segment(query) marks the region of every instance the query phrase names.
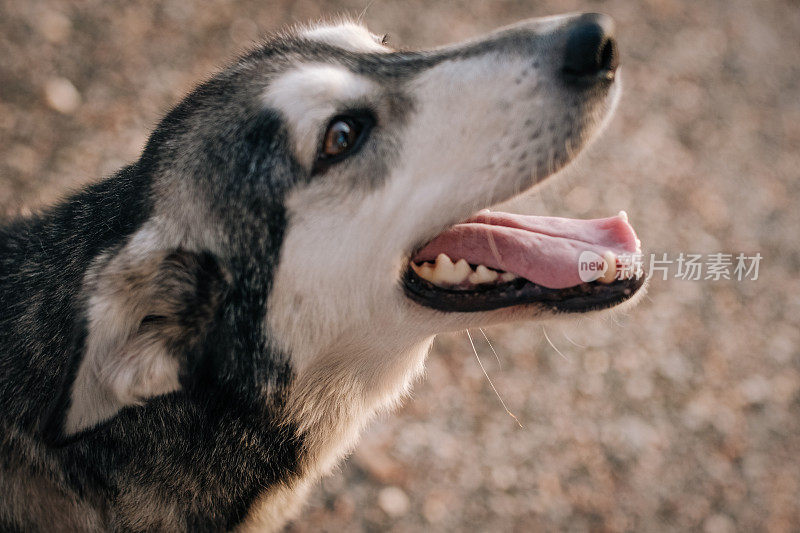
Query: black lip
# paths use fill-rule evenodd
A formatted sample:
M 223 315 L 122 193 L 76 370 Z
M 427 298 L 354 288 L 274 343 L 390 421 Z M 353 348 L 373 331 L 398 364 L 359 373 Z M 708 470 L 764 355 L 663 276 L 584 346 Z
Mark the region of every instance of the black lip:
M 419 277 L 409 267 L 403 276 L 402 283 L 406 295 L 418 304 L 444 312 L 481 312 L 522 305 L 538 304 L 551 311 L 564 313 L 585 312 L 604 309 L 617 305 L 631 298 L 645 283 L 646 277 L 617 280 L 609 284 L 595 281 L 564 289 L 550 289 L 521 278 L 505 283 L 472 290 L 453 290 L 441 288 Z

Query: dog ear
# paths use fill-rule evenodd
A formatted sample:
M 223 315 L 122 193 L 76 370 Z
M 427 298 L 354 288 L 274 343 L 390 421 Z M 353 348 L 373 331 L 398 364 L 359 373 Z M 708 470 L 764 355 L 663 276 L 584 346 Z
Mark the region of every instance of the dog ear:
M 111 260 L 87 281 L 87 329 L 83 353 L 70 388 L 69 404 L 63 424 L 63 433 L 68 436 L 89 428 L 112 417 L 125 406 L 141 404 L 149 398 L 178 390 L 182 371 L 186 368 L 186 359 L 202 342 L 215 316 L 228 284 L 227 276 L 210 253 L 194 253 L 183 250 L 149 252 L 145 257 L 131 258 L 123 253 Z

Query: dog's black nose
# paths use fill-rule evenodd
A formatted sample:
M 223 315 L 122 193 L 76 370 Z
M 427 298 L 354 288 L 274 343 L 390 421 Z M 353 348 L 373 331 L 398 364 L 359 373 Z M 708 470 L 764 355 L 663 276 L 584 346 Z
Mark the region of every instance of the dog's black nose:
M 582 15 L 574 21 L 568 31 L 562 71 L 565 79 L 569 82 L 581 84 L 591 83 L 603 79 L 612 80 L 618 65 L 618 55 L 617 46 L 613 37 L 613 21 L 609 16 L 593 13 L 588 13 Z

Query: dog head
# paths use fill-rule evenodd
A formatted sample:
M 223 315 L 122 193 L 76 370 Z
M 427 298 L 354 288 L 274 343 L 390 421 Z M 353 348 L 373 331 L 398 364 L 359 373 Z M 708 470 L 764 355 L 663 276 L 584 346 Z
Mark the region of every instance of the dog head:
M 442 331 L 569 312 L 582 312 L 611 306 L 629 298 L 640 286 L 639 280 L 619 279 L 610 284 L 586 284 L 579 277 L 579 255 L 586 250 L 604 257 L 636 252 L 639 244 L 624 215 L 596 221 L 575 221 L 538 217 L 521 217 L 482 210 L 530 188 L 568 163 L 603 125 L 618 98 L 616 48 L 611 20 L 599 15 L 581 15 L 522 22 L 479 39 L 426 52 L 396 52 L 381 44 L 379 38 L 353 26 L 319 29 L 302 34 L 302 38 L 341 49 L 338 61 L 307 59 L 278 74 L 264 93 L 264 103 L 284 119 L 292 152 L 311 178 L 287 194 L 288 227 L 269 303 L 269 324 L 301 366 L 344 338 L 351 344 L 365 338 L 366 349 L 396 338 L 402 345 Z
M 192 336 L 208 335 L 238 354 L 218 356 L 228 360 L 256 357 L 247 351 L 273 349 L 294 375 L 312 375 L 325 367 L 358 374 L 392 389 L 407 382 L 422 360 L 402 355 L 442 331 L 611 306 L 629 298 L 642 284 L 634 278 L 587 283 L 578 277 L 578 256 L 586 250 L 599 255 L 613 272 L 617 255 L 638 250 L 635 234 L 622 216 L 592 221 L 526 217 L 481 211 L 529 189 L 568 163 L 604 124 L 618 96 L 616 46 L 610 19 L 601 15 L 575 15 L 522 22 L 475 40 L 427 51 L 396 51 L 363 27 L 350 23 L 299 30 L 275 37 L 197 89 L 167 117 L 151 139 L 140 163 L 153 173 L 154 214 L 125 245 L 99 259 L 87 279 L 89 328 L 86 353 L 78 370 L 67 429 L 75 432 L 109 416 L 120 407 L 179 387 L 189 365 L 181 349 L 203 350 L 204 342 L 190 343 L 178 329 L 160 333 L 146 317 L 184 316 L 186 302 L 207 310 L 190 320 Z M 141 299 L 110 289 L 109 280 L 149 264 Z M 165 290 L 181 295 L 167 311 L 150 311 Z M 184 284 L 162 281 L 177 269 Z M 198 286 L 212 286 L 197 303 Z M 149 324 L 144 342 L 140 339 L 142 323 Z M 197 282 L 199 272 L 214 282 Z M 187 261 L 183 253 L 204 255 Z

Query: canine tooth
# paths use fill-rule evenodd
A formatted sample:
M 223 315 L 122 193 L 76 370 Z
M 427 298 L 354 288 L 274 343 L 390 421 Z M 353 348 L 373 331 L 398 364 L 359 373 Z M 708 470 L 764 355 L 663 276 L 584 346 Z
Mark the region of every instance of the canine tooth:
M 505 282 L 509 282 L 519 277 L 518 276 L 510 272 L 506 272 L 500 275 L 500 277 L 501 281 Z
M 609 283 L 613 282 L 616 278 L 617 269 L 616 260 L 616 255 L 611 251 L 606 251 L 603 257 L 604 261 L 606 262 L 607 268 L 603 276 L 599 278 L 599 281 L 603 283 Z
M 499 277 L 498 273 L 494 271 L 489 269 L 483 265 L 478 265 L 474 273 L 469 276 L 470 283 L 475 284 L 487 283 L 494 282 Z
M 626 212 L 627 211 L 622 210 L 620 211 L 619 211 L 618 215 L 623 221 L 628 222 L 628 216 Z

